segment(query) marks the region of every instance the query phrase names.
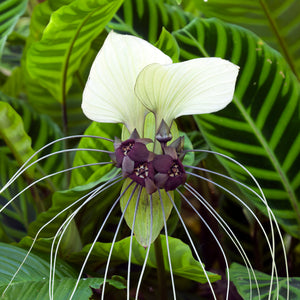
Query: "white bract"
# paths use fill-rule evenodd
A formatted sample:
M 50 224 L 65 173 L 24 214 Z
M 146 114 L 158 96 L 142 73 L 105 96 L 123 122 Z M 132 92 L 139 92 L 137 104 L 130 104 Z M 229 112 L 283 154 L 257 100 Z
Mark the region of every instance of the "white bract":
M 108 36 L 104 44 L 93 63 L 83 95 L 82 110 L 89 119 L 99 122 L 123 123 L 131 133 L 135 128 L 143 136 L 144 116 L 150 111 L 156 115 L 156 124 L 160 124 L 162 118 L 170 126 L 173 120 L 180 116 L 215 112 L 222 109 L 230 103 L 233 97 L 235 85 L 239 67 L 228 61 L 220 58 L 199 58 L 179 63 L 172 63 L 172 59 L 149 43 L 137 37 L 118 34 L 112 31 Z

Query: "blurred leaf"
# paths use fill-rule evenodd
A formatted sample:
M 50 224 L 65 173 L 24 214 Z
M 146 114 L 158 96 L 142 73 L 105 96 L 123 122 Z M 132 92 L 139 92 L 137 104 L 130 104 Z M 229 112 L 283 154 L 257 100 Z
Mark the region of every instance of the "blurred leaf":
M 216 17 L 222 20 L 239 25 L 243 27 L 251 30 L 261 37 L 267 43 L 272 47 L 281 52 L 286 59 L 291 68 L 300 80 L 300 54 L 299 50 L 300 44 L 300 8 L 298 0 L 289 0 L 285 1 L 277 0 L 246 0 L 242 2 L 238 0 L 231 0 L 227 1 L 219 0 L 211 0 L 209 1 L 194 1 L 199 8 L 207 17 Z
M 57 125 L 46 115 L 36 113 L 30 106 L 27 102 L 23 101 L 7 96 L 0 92 L 0 98 L 8 104 L 12 106 L 19 116 L 22 116 L 22 121 L 25 133 L 29 136 L 34 150 L 30 149 L 30 155 L 37 151 L 47 144 L 56 140 L 62 137 L 61 131 Z M 50 174 L 63 168 L 64 164 L 60 157 L 55 155 L 39 162 L 39 165 L 42 166 L 43 173 Z M 62 143 L 58 143 L 52 145 L 48 147 L 38 154 L 38 158 L 62 149 Z M 28 153 L 28 157 L 19 164 L 20 166 L 30 157 Z M 20 149 L 19 145 L 17 149 Z M 32 160 L 33 162 L 36 158 Z
M 278 277 L 279 283 L 279 291 L 277 290 L 277 286 L 276 279 L 273 279 L 272 288 L 271 294 L 269 290 L 271 281 L 271 276 L 255 270 L 255 274 L 258 283 L 259 295 L 257 289 L 252 272 L 249 270 L 251 278 L 251 286 L 250 284 L 248 271 L 246 267 L 238 264 L 237 263 L 233 263 L 230 268 L 230 278 L 236 287 L 240 295 L 245 299 L 250 299 L 251 294 L 252 295 L 251 299 L 255 300 L 262 299 L 260 300 L 269 299 L 287 300 L 285 299 L 295 300 L 299 299 L 300 295 L 300 277 L 289 278 L 289 299 L 287 296 L 287 279 L 284 277 Z M 279 297 L 277 297 L 277 292 L 279 292 Z
M 114 140 L 115 136 L 119 137 L 121 134 L 121 126 L 118 124 L 109 124 L 93 122 L 87 129 L 84 134 L 88 136 L 88 135 L 95 136 L 95 137 L 83 137 L 80 141 L 78 148 L 87 149 L 86 151 L 78 151 L 75 156 L 73 166 L 81 166 L 86 164 L 90 164 L 104 162 L 110 162 L 111 160 L 108 154 L 94 151 L 89 151 L 89 149 L 94 150 L 101 150 L 110 151 L 114 152 L 113 142 L 107 141 L 96 137 L 103 137 Z M 96 180 L 106 174 L 111 170 L 113 166 L 111 163 L 106 166 L 94 165 L 80 168 L 72 171 L 72 174 L 70 187 L 73 187 L 85 184 Z
M 24 164 L 34 153 L 34 152 L 31 146 L 31 139 L 28 135 L 24 129 L 24 125 L 22 119 L 12 107 L 6 102 L 0 101 L 0 135 L 13 154 L 15 158 L 18 162 L 20 166 Z M 26 171 L 28 176 L 33 177 L 33 169 L 31 168 Z
M 181 49 L 181 60 L 204 56 L 213 56 L 225 58 L 240 66 L 240 70 L 234 100 L 227 108 L 215 114 L 200 115 L 195 118 L 206 140 L 212 149 L 235 158 L 247 168 L 259 182 L 278 221 L 293 236 L 300 237 L 300 207 L 299 203 L 300 185 L 300 157 L 299 146 L 300 134 L 299 105 L 300 87 L 297 80 L 280 54 L 269 47 L 252 33 L 242 28 L 224 23 L 214 19 L 210 20 L 195 19 L 190 25 L 174 34 Z M 255 185 L 249 177 L 245 180 L 245 173 L 240 167 L 229 161 L 218 157 L 231 176 L 257 190 Z M 264 205 L 250 193 L 246 195 L 265 213 Z
M 62 130 L 63 124 L 62 118 L 63 110 L 61 103 L 57 102 L 55 98 L 50 94 L 50 92 L 41 86 L 39 84 L 36 80 L 26 78 L 26 85 L 27 91 L 28 101 L 34 109 L 38 112 L 42 114 L 47 114 L 55 123 L 59 125 Z M 82 98 L 82 93 L 83 89 L 78 81 L 78 78 L 74 77 L 73 85 L 70 90 L 67 96 L 66 102 L 67 102 L 67 116 L 68 121 L 67 128 L 68 130 L 67 135 L 77 134 L 81 134 L 86 128 L 90 124 L 90 120 L 86 118 L 82 112 L 81 106 Z
M 0 216 L 2 224 L 6 233 L 14 240 L 18 240 L 24 236 L 29 224 L 35 217 L 35 210 L 42 211 L 47 207 L 47 188 L 41 189 L 38 194 L 35 187 L 22 192 L 34 179 L 40 178 L 46 174 L 50 174 L 58 171 L 63 168 L 63 162 L 58 154 L 40 161 L 38 165 L 34 165 L 37 172 L 34 173 L 34 169 L 30 167 L 31 181 L 28 177 L 20 176 L 1 193 L 1 204 L 4 205 L 18 193 L 23 192 L 3 211 Z M 0 93 L 2 102 L 14 109 L 14 115 L 22 116 L 22 127 L 29 142 L 33 141 L 29 154 L 18 164 L 12 154 L 12 150 L 6 142 L 0 140 L 0 186 L 3 187 L 12 177 L 17 172 L 24 160 L 34 153 L 34 149 L 38 150 L 48 143 L 62 136 L 61 132 L 58 127 L 45 115 L 35 113 L 27 103 Z M 40 152 L 38 156 L 31 160 L 31 163 L 35 161 L 37 157 L 41 157 L 62 149 L 62 143 L 56 143 Z M 63 183 L 61 176 L 56 176 L 54 179 L 50 179 L 53 184 L 59 186 Z M 25 144 L 20 140 L 21 146 L 15 141 L 12 147 L 16 147 L 19 152 Z M 13 134 L 7 133 L 11 139 L 18 132 L 16 127 L 12 127 Z M 10 115 L 5 112 L 5 118 L 1 118 L 2 122 Z M 14 125 L 21 126 L 18 122 Z M 18 138 L 23 137 L 19 133 Z
M 124 33 L 129 33 L 143 38 L 147 40 L 151 43 L 155 43 L 158 39 L 161 33 L 163 27 L 170 32 L 177 30 L 183 27 L 191 20 L 191 16 L 183 11 L 174 1 L 170 1 L 173 5 L 167 3 L 163 0 L 126 0 L 112 20 L 108 25 L 111 29 Z
M 8 300 L 19 299 L 21 294 L 24 300 L 38 299 L 43 300 L 49 298 L 49 272 L 50 274 L 49 262 L 33 254 L 30 254 L 16 277 L 3 298 Z M 0 293 L 2 293 L 7 286 L 14 273 L 26 255 L 27 251 L 14 246 L 1 243 L 0 246 L 1 255 L 0 262 Z M 56 266 L 56 272 L 54 298 L 59 300 L 68 299 L 75 285 L 77 278 L 77 274 L 71 267 L 61 260 L 58 259 Z M 87 299 L 92 293 L 90 286 L 92 286 L 96 288 L 103 283 L 103 278 L 85 278 L 80 280 L 79 284 L 73 299 Z M 117 288 L 122 289 L 126 287 L 118 281 L 112 280 L 108 280 L 109 283 Z
M 67 5 L 62 6 L 51 15 L 50 21 L 44 31 L 40 41 L 31 45 L 27 53 L 27 69 L 33 79 L 38 79 L 41 85 L 47 89 L 59 102 L 64 102 L 67 93 L 72 84 L 73 74 L 79 69 L 82 59 L 88 52 L 92 41 L 100 34 L 107 22 L 111 19 L 118 8 L 121 4 L 123 0 L 115 0 L 108 2 L 104 0 L 94 0 L 88 2 L 84 0 L 76 0 Z
M 25 11 L 27 4 L 28 0 L 5 0 L 0 2 L 0 8 L 0 58 L 1 60 L 3 48 L 8 35 L 13 31 L 13 29 L 19 18 Z
M 172 263 L 172 269 L 174 274 L 192 280 L 202 283 L 207 282 L 203 269 L 199 262 L 194 259 L 191 251 L 188 245 L 185 244 L 177 238 L 168 237 L 170 252 Z M 101 243 L 97 242 L 94 247 L 88 262 L 89 265 L 93 267 L 99 266 L 106 263 L 109 252 L 111 247 L 111 243 Z M 128 261 L 128 256 L 130 244 L 130 237 L 129 237 L 117 242 L 113 245 L 112 261 L 120 263 Z M 133 238 L 131 262 L 138 265 L 143 265 L 147 249 L 140 245 L 135 238 Z M 81 252 L 72 254 L 69 259 L 75 263 L 80 264 L 85 257 L 91 245 L 87 245 Z M 167 271 L 169 271 L 169 267 L 165 236 L 161 235 L 160 237 L 164 256 L 164 264 Z M 154 268 L 156 267 L 155 253 L 153 243 L 150 249 L 149 257 L 147 261 L 147 266 Z M 207 273 L 211 282 L 219 280 L 221 276 L 208 272 Z
M 54 192 L 52 199 L 52 205 L 50 209 L 43 213 L 39 214 L 37 220 L 30 224 L 29 232 L 28 234 L 33 237 L 41 227 L 55 217 L 55 219 L 40 233 L 40 237 L 52 238 L 55 235 L 61 225 L 72 212 L 87 200 L 87 194 L 103 184 L 110 178 L 116 175 L 116 171 L 106 174 L 96 181 L 82 186 L 77 186 L 69 190 Z M 117 199 L 120 189 L 120 184 L 116 184 L 111 188 L 103 191 L 96 196 L 89 199 L 76 216 L 77 229 L 79 230 L 82 243 L 85 244 L 93 239 L 101 225 L 107 213 L 107 211 L 112 205 L 113 201 Z M 70 205 L 74 204 L 69 210 L 67 209 Z M 65 208 L 65 212 L 61 213 L 64 210 Z
M 15 68 L 7 79 L 4 84 L 1 88 L 2 92 L 7 95 L 13 97 L 17 97 L 18 95 L 21 91 L 24 86 L 24 80 L 22 71 L 20 67 L 16 67 L 18 68 Z
M 10 242 L 20 240 L 25 235 L 30 222 L 34 220 L 36 214 L 33 199 L 31 192 L 27 190 L 17 197 L 5 210 L 1 212 L 0 217 L 1 234 L 0 240 Z M 1 188 L 9 181 L 19 168 L 18 163 L 12 159 L 8 148 L 1 145 L 0 148 L 0 184 Z M 0 194 L 0 208 L 1 208 L 20 191 L 22 191 L 28 184 L 26 180 L 23 177 L 19 177 L 6 189 Z

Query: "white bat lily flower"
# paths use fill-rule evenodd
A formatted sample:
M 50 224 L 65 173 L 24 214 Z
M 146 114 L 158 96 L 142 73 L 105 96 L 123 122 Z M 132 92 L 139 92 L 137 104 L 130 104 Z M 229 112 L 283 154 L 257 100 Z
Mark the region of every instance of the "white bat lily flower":
M 83 111 L 89 119 L 100 122 L 123 123 L 128 129 L 130 133 L 135 129 L 143 136 L 144 116 L 150 111 L 155 114 L 157 127 L 163 119 L 169 127 L 173 120 L 180 116 L 215 112 L 222 109 L 232 101 L 239 67 L 228 61 L 220 58 L 201 58 L 179 63 L 172 63 L 172 59 L 149 43 L 139 38 L 127 35 L 118 34 L 111 31 L 96 58 L 91 69 L 89 79 L 84 90 L 82 106 Z

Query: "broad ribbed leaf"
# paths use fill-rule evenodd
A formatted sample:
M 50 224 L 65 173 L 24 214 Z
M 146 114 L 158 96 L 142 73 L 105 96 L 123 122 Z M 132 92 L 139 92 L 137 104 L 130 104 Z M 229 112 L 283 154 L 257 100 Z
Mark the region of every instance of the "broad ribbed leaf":
M 178 62 L 179 54 L 180 51 L 177 43 L 175 39 L 171 33 L 170 33 L 163 27 L 162 31 L 157 42 L 156 42 L 155 46 L 161 50 L 172 59 L 173 63 Z
M 63 102 L 72 83 L 73 74 L 79 69 L 82 58 L 88 53 L 91 43 L 101 32 L 106 24 L 112 17 L 121 4 L 123 0 L 112 0 L 114 1 L 98 0 L 89 1 L 81 0 L 76 0 L 67 5 L 63 6 L 54 12 L 51 16 L 50 21 L 43 33 L 41 40 L 30 47 L 27 54 L 27 67 L 28 71 L 33 78 L 39 80 L 40 84 L 46 88 L 59 102 Z
M 46 88 L 42 86 L 39 80 L 32 79 L 28 74 L 25 63 L 22 66 L 22 78 L 26 83 L 26 89 L 28 100 L 34 109 L 40 113 L 46 114 L 50 117 L 62 128 L 66 125 L 68 135 L 82 133 L 83 131 L 90 122 L 83 114 L 81 109 L 82 93 L 91 63 L 99 49 L 97 44 L 97 50 L 91 50 L 86 54 L 81 62 L 80 69 L 73 76 L 72 85 L 66 97 L 66 101 L 67 125 L 62 123 L 63 117 L 62 119 L 63 112 L 62 105 L 56 99 Z M 44 30 L 49 22 L 51 15 L 61 6 L 69 4 L 71 0 L 65 0 L 63 1 L 46 1 L 36 6 L 33 12 L 30 25 L 30 34 L 27 39 L 26 48 L 27 49 L 33 44 L 40 41 Z
M 287 279 L 284 277 L 278 277 L 279 285 L 278 287 L 275 279 L 273 279 L 271 294 L 269 290 L 271 277 L 264 273 L 255 270 L 255 274 L 258 283 L 258 287 L 256 286 L 253 275 L 250 270 L 251 278 L 251 286 L 250 284 L 248 271 L 245 266 L 243 266 L 235 263 L 230 266 L 230 280 L 233 282 L 243 299 L 259 299 L 263 300 L 272 299 L 284 300 L 288 299 L 292 300 L 296 300 L 300 298 L 300 277 L 289 278 L 289 299 L 287 296 Z M 259 295 L 257 294 L 259 289 Z
M 4 129 L 2 128 L 8 137 L 4 141 L 0 139 L 0 184 L 1 188 L 7 183 L 18 170 L 23 162 L 29 158 L 34 153 L 33 149 L 38 150 L 45 145 L 62 136 L 58 126 L 53 123 L 47 116 L 35 113 L 26 102 L 1 94 L 1 99 L 6 106 L 10 108 L 8 112 L 3 112 L 6 117 L 2 117 L 0 122 L 10 117 L 12 111 L 12 117 L 15 119 L 9 118 L 13 121 L 10 126 Z M 10 206 L 3 211 L 0 216 L 4 232 L 11 238 L 15 240 L 23 237 L 28 227 L 28 225 L 35 217 L 35 209 L 42 211 L 46 205 L 46 201 L 35 194 L 35 200 L 33 200 L 33 195 L 28 189 L 15 199 Z M 32 178 L 40 178 L 46 174 L 50 174 L 63 168 L 63 162 L 60 155 L 55 155 L 39 162 L 39 167 L 34 169 L 38 172 L 34 173 L 32 167 L 30 173 Z M 6 189 L 1 194 L 1 204 L 4 205 L 18 193 L 28 186 L 28 179 L 20 176 Z M 26 146 L 26 142 L 29 149 L 27 154 L 19 164 L 12 156 L 12 151 L 21 151 Z M 62 149 L 62 143 L 58 143 L 51 146 L 39 153 L 37 157 L 49 154 Z M 58 177 L 50 179 L 54 184 L 60 186 L 62 182 L 61 177 Z M 16 135 L 21 141 L 11 141 Z M 23 115 L 23 119 L 19 118 Z M 33 142 L 31 146 L 31 138 Z M 36 158 L 31 161 L 34 162 Z M 22 136 L 25 141 L 22 140 Z
M 13 299 L 20 299 L 21 294 L 23 300 L 37 299 L 42 300 L 49 298 L 49 282 L 48 282 L 50 271 L 49 262 L 33 254 L 30 254 L 19 273 L 15 278 L 12 284 L 8 289 L 2 299 L 12 300 Z M 27 251 L 11 245 L 0 243 L 0 295 L 4 291 L 16 270 L 26 255 Z M 56 266 L 56 273 L 54 298 L 58 300 L 64 300 L 69 299 L 76 282 L 77 274 L 71 267 L 59 259 Z M 92 294 L 90 286 L 97 288 L 103 283 L 103 278 L 86 278 L 81 280 L 73 299 L 88 299 Z M 112 280 L 108 280 L 109 283 L 120 289 L 125 288 L 119 281 Z
M 191 18 L 191 16 L 183 11 L 173 1 L 172 5 L 167 4 L 165 0 L 125 0 L 122 6 L 109 24 L 109 28 L 125 33 L 130 33 L 130 34 L 142 37 L 151 43 L 155 43 L 159 37 L 163 27 L 164 27 L 171 32 L 179 29 L 185 26 Z
M 208 1 L 194 1 L 200 10 L 208 17 L 216 17 L 228 22 L 236 24 L 249 29 L 256 33 L 266 42 L 271 46 L 281 52 L 298 78 L 300 80 L 300 54 L 299 50 L 300 44 L 300 6 L 298 0 L 244 0 L 246 1 L 232 0 L 227 1 L 219 0 L 212 0 Z
M 37 221 L 31 222 L 28 233 L 32 237 L 34 237 L 38 230 L 54 217 L 56 218 L 49 224 L 45 228 L 40 234 L 40 237 L 44 237 L 49 238 L 53 237 L 58 230 L 60 226 L 72 212 L 82 204 L 83 204 L 87 197 L 83 198 L 87 194 L 106 182 L 110 178 L 117 173 L 109 173 L 96 181 L 82 186 L 78 186 L 68 190 L 55 192 L 52 198 L 52 207 L 45 212 L 38 215 Z M 87 203 L 84 206 L 76 216 L 75 220 L 79 230 L 81 240 L 83 244 L 91 242 L 94 238 L 112 204 L 118 197 L 120 189 L 121 189 L 120 184 L 114 184 L 111 188 L 100 193 Z M 72 204 L 74 204 L 70 209 L 62 213 L 61 212 Z M 113 222 L 113 218 L 110 218 L 109 222 Z M 118 213 L 119 209 L 115 209 Z M 119 218 L 115 220 L 118 222 Z
M 0 217 L 1 234 L 0 240 L 12 242 L 21 239 L 26 233 L 29 223 L 35 218 L 35 210 L 31 192 L 28 190 L 20 195 L 17 199 L 3 211 L 1 212 Z M 16 161 L 11 159 L 11 155 L 8 148 L 1 143 L 0 150 L 0 187 L 2 188 L 12 177 L 19 169 L 19 165 Z M 26 180 L 22 177 L 20 177 L 12 183 L 9 188 L 4 191 L 0 194 L 0 209 L 4 205 L 14 196 L 15 196 L 17 191 L 20 191 L 28 185 Z
M 31 146 L 31 139 L 28 135 L 24 129 L 24 125 L 22 119 L 12 107 L 6 102 L 0 101 L 0 137 L 3 139 L 18 162 L 20 166 L 28 160 L 34 153 L 34 152 Z M 26 173 L 32 177 L 33 175 L 33 170 L 29 169 Z
M 61 103 L 57 102 L 57 101 L 48 90 L 42 87 L 36 80 L 28 79 L 26 78 L 27 82 L 27 86 L 28 100 L 33 108 L 38 112 L 42 114 L 46 114 L 57 124 L 63 129 L 63 125 L 62 116 L 63 112 Z M 77 134 L 81 134 L 90 122 L 83 114 L 80 106 L 82 99 L 82 92 L 83 88 L 78 81 L 79 80 L 75 76 L 73 84 L 67 96 L 67 135 Z
M 213 150 L 232 156 L 250 170 L 262 186 L 270 205 L 278 220 L 288 232 L 297 237 L 300 237 L 300 209 L 299 204 L 300 182 L 300 175 L 299 166 L 300 162 L 299 143 L 300 139 L 299 102 L 300 91 L 298 82 L 281 55 L 269 47 L 260 39 L 250 32 L 239 27 L 226 24 L 216 20 L 205 20 L 197 19 L 184 29 L 174 34 L 180 46 L 182 60 L 203 56 L 215 56 L 225 58 L 240 66 L 240 71 L 233 103 L 219 113 L 212 115 L 203 115 L 196 118 L 203 134 Z M 251 187 L 256 187 L 250 179 L 245 182 L 245 174 L 241 168 L 228 161 L 221 159 L 224 165 L 231 174 Z M 256 203 L 262 210 L 262 206 L 256 199 Z
M 62 133 L 58 127 L 48 116 L 36 113 L 26 102 L 7 96 L 3 94 L 0 94 L 3 101 L 11 106 L 22 119 L 24 130 L 30 140 L 33 149 L 30 150 L 27 156 L 22 159 L 20 165 L 26 161 L 33 153 L 41 148 L 47 144 L 53 141 L 62 137 Z M 60 156 L 52 156 L 44 160 L 41 160 L 39 164 L 43 169 L 43 173 L 50 174 L 58 170 L 63 167 L 63 163 Z M 54 144 L 44 150 L 37 155 L 37 157 L 41 157 L 48 154 L 62 149 L 62 142 Z M 15 144 L 14 147 L 20 151 L 26 144 L 22 142 L 22 146 Z M 16 135 L 16 129 L 12 128 L 14 129 Z M 32 162 L 35 160 L 33 158 Z
M 170 251 L 170 255 L 172 262 L 172 268 L 173 274 L 202 283 L 207 282 L 203 269 L 205 265 L 201 265 L 198 261 L 194 259 L 191 251 L 188 245 L 176 238 L 168 237 Z M 93 267 L 98 266 L 101 264 L 105 264 L 111 247 L 111 243 L 101 243 L 97 242 L 94 247 L 88 262 Z M 114 244 L 112 255 L 112 260 L 119 262 L 127 262 L 130 244 L 130 236 Z M 138 265 L 143 265 L 147 250 L 139 244 L 135 238 L 133 238 L 132 245 L 132 253 L 131 262 Z M 87 253 L 90 248 L 90 245 L 86 245 L 81 252 L 71 255 L 70 260 L 78 264 L 85 258 Z M 162 245 L 162 249 L 164 254 L 164 264 L 167 271 L 169 271 L 168 255 L 167 253 L 166 238 L 163 234 L 160 237 Z M 154 247 L 152 243 L 147 262 L 148 267 L 156 268 L 156 260 Z M 214 282 L 220 279 L 220 276 L 207 271 L 210 282 Z
M 114 140 L 115 136 L 121 136 L 121 126 L 117 124 L 111 124 L 99 123 L 93 122 L 87 129 L 84 134 L 87 135 L 98 136 L 96 137 L 91 137 L 82 138 L 79 143 L 78 148 L 87 149 L 86 151 L 80 151 L 76 152 L 74 159 L 73 166 L 80 166 L 88 164 L 94 164 L 104 162 L 111 162 L 110 156 L 106 153 L 102 153 L 93 151 L 89 151 L 89 149 L 94 150 L 102 150 L 114 152 L 113 142 L 108 141 L 98 138 L 97 137 L 102 137 Z M 72 174 L 70 187 L 80 186 L 89 182 L 95 181 L 99 178 L 108 173 L 112 168 L 113 164 L 109 164 L 106 166 L 101 166 L 97 165 L 89 166 L 73 170 Z
M 126 179 L 122 189 L 125 193 L 120 202 L 122 211 L 123 213 L 128 202 L 128 206 L 125 213 L 125 220 L 128 225 L 134 232 L 136 238 L 140 245 L 147 247 L 151 236 L 151 243 L 156 240 L 164 226 L 164 217 L 167 221 L 169 217 L 173 206 L 167 194 L 164 190 L 161 190 L 159 195 L 158 191 L 154 192 L 151 196 L 147 193 L 144 187 L 140 192 L 140 188 L 135 188 L 136 184 L 132 184 L 132 179 Z M 133 222 L 135 214 L 137 202 L 138 202 L 138 209 L 136 213 L 135 223 L 133 229 Z M 151 210 L 153 216 L 152 225 L 152 229 L 151 226 Z M 152 197 L 152 208 L 150 205 L 150 197 Z M 163 202 L 164 214 L 162 210 L 161 201 Z
M 19 299 L 21 293 L 22 295 L 22 300 L 42 300 L 49 299 L 49 287 L 48 278 L 44 276 L 45 277 L 41 277 L 39 281 L 32 281 L 28 280 L 27 282 L 15 284 L 12 288 L 10 288 L 3 299 L 6 300 L 14 300 Z M 84 278 L 79 281 L 78 286 L 74 295 L 72 298 L 74 300 L 78 300 L 89 299 L 92 295 L 92 288 L 99 289 L 103 282 L 103 278 Z M 54 291 L 53 296 L 55 300 L 66 300 L 70 299 L 71 294 L 75 286 L 77 279 L 73 278 L 63 278 L 55 280 L 55 287 Z M 119 289 L 125 289 L 126 287 L 120 282 L 112 279 L 108 279 L 107 283 Z
M 2 55 L 2 51 L 7 37 L 13 30 L 13 29 L 19 18 L 24 12 L 25 11 L 28 0 L 5 0 L 0 2 L 0 59 Z

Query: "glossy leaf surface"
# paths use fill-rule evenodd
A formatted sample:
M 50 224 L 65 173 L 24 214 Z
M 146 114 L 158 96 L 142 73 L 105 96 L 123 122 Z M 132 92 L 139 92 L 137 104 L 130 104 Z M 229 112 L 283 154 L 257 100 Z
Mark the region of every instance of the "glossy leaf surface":
M 250 295 L 252 298 L 250 299 L 270 299 L 287 300 L 287 281 L 285 277 L 278 277 L 279 285 L 279 292 L 277 289 L 277 284 L 275 278 L 273 281 L 271 293 L 269 289 L 270 285 L 270 281 L 271 277 L 264 273 L 255 270 L 255 275 L 257 279 L 258 285 L 257 287 L 255 283 L 253 274 L 251 274 L 251 286 L 250 284 L 248 270 L 243 266 L 235 263 L 230 266 L 230 277 L 233 282 L 237 288 L 240 295 L 245 299 L 249 299 Z M 300 296 L 300 277 L 289 278 L 289 300 L 297 300 Z
M 48 282 L 50 270 L 48 261 L 47 261 L 31 253 L 18 274 L 12 284 L 6 292 L 3 298 L 8 300 L 17 299 L 22 295 L 22 299 L 27 300 L 34 298 L 35 299 L 43 300 L 48 298 L 49 288 L 49 282 Z M 2 293 L 8 284 L 15 271 L 17 266 L 21 263 L 27 251 L 11 245 L 1 243 L 0 246 L 1 255 L 0 264 L 0 293 Z M 77 274 L 71 267 L 61 260 L 59 260 L 56 267 L 55 290 L 54 297 L 59 300 L 68 299 L 76 283 Z M 92 293 L 90 286 L 98 289 L 104 280 L 100 278 L 86 278 L 81 280 L 73 299 L 88 299 Z M 109 283 L 120 289 L 125 288 L 120 282 L 112 280 L 108 280 Z
M 203 283 L 208 282 L 203 271 L 203 265 L 201 266 L 199 262 L 193 258 L 192 253 L 188 245 L 185 244 L 177 238 L 168 237 L 169 244 L 172 261 L 172 267 L 173 273 L 179 276 Z M 96 244 L 89 260 L 89 264 L 106 264 L 107 258 L 111 245 L 110 243 L 96 243 Z M 112 260 L 122 262 L 127 261 L 128 257 L 130 241 L 130 236 L 114 244 L 114 248 L 112 254 Z M 132 256 L 131 260 L 133 264 L 143 265 L 146 253 L 146 249 L 140 245 L 138 243 L 135 238 L 133 239 Z M 78 262 L 84 258 L 90 246 L 88 245 L 79 253 L 73 254 L 70 258 L 70 260 Z M 148 267 L 156 267 L 155 252 L 152 244 L 147 263 Z M 161 235 L 160 237 L 164 254 L 167 253 L 166 244 L 166 239 L 164 235 Z M 207 273 L 211 282 L 218 280 L 221 276 L 208 272 Z M 169 270 L 169 267 L 167 255 L 164 255 L 164 262 L 166 270 Z
M 198 8 L 208 17 L 216 17 L 227 22 L 236 24 L 242 26 L 251 30 L 257 34 L 267 43 L 276 50 L 280 51 L 287 61 L 296 76 L 300 79 L 300 56 L 299 52 L 300 40 L 300 7 L 297 0 L 289 0 L 285 1 L 277 0 L 246 0 L 242 2 L 238 0 L 223 1 L 221 0 L 213 0 L 209 1 L 201 1 L 195 2 Z
M 0 2 L 0 8 L 0 58 L 1 58 L 4 45 L 8 35 L 13 31 L 13 29 L 19 18 L 24 12 L 25 11 L 28 0 L 5 0 Z
M 87 1 L 77 0 L 67 5 L 61 7 L 52 14 L 50 21 L 44 31 L 40 41 L 33 44 L 29 50 L 27 60 L 27 67 L 31 77 L 35 79 L 39 78 L 41 85 L 47 89 L 59 102 L 63 102 L 72 83 L 72 75 L 79 69 L 82 58 L 87 54 L 90 44 L 101 32 L 106 24 L 112 17 L 122 2 L 121 0 L 108 1 L 102 0 Z
M 269 204 L 281 225 L 293 235 L 299 237 L 300 227 L 300 207 L 299 203 L 300 185 L 300 171 L 298 167 L 300 162 L 299 142 L 300 138 L 299 127 L 300 127 L 299 110 L 300 87 L 297 80 L 284 60 L 277 52 L 267 46 L 263 41 L 244 29 L 214 20 L 206 20 L 196 19 L 186 28 L 174 34 L 180 46 L 182 60 L 194 58 L 200 56 L 215 56 L 225 58 L 240 66 L 240 71 L 233 102 L 226 109 L 216 114 L 197 116 L 196 120 L 207 141 L 213 150 L 229 155 L 244 165 L 260 183 L 268 200 Z M 254 183 L 249 181 L 245 182 L 244 173 L 241 168 L 231 162 L 221 159 L 224 165 L 232 176 L 255 188 Z M 256 205 L 264 210 L 262 205 L 256 199 Z

